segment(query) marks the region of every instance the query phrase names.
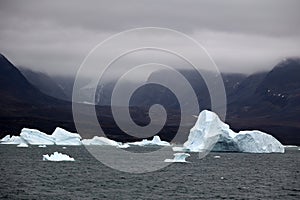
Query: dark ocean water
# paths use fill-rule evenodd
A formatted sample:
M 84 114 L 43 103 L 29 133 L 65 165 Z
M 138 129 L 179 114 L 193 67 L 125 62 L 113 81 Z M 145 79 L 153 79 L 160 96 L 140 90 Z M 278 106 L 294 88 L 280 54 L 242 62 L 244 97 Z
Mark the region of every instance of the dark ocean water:
M 0 145 L 0 199 L 17 199 L 300 199 L 300 151 L 296 149 L 287 150 L 285 154 L 253 154 L 231 153 L 211 153 L 201 160 L 194 154 L 187 160 L 191 163 L 174 163 L 158 171 L 142 174 L 132 174 L 113 170 L 94 159 L 84 147 L 68 147 L 64 149 L 59 146 L 52 146 L 45 148 L 32 147 L 26 148 L 18 148 L 14 145 Z M 42 155 L 51 153 L 55 151 L 65 153 L 75 158 L 76 162 L 48 162 L 42 161 Z M 213 158 L 216 155 L 221 155 L 220 159 Z

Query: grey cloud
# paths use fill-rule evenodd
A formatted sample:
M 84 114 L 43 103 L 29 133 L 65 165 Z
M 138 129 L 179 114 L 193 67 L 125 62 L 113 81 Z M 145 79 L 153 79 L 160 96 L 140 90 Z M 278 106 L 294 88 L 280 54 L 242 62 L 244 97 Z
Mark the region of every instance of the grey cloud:
M 0 1 L 0 51 L 6 55 L 18 65 L 25 65 L 34 69 L 56 74 L 75 74 L 83 59 L 92 48 L 107 37 L 120 31 L 136 27 L 155 26 L 170 28 L 183 32 L 193 37 L 204 45 L 210 53 L 222 71 L 251 73 L 271 68 L 277 62 L 284 57 L 299 56 L 300 48 L 300 28 L 299 24 L 300 14 L 298 10 L 300 4 L 299 0 L 289 0 L 285 1 L 267 0 L 263 1 L 259 0 L 243 1 L 238 0 L 220 1 L 213 0 L 201 1 L 196 0 L 184 1 L 180 0 L 168 1 L 148 1 L 144 0 L 126 1 L 121 0 L 103 1 L 32 1 L 23 1 Z M 129 38 L 127 42 L 134 42 L 134 38 Z M 172 38 L 168 38 L 172 44 Z M 191 53 L 195 53 L 191 48 Z
M 190 1 L 175 0 L 173 1 L 155 1 L 139 0 L 119 1 L 121 0 L 101 1 L 96 0 L 81 2 L 83 1 L 19 1 L 21 0 L 10 3 L 5 3 L 1 8 L 2 15 L 21 19 L 30 23 L 33 21 L 43 20 L 57 23 L 63 26 L 77 26 L 85 29 L 108 30 L 118 31 L 130 28 L 144 26 L 160 26 L 178 29 L 181 31 L 192 31 L 200 29 L 204 29 L 253 33 L 283 35 L 290 34 L 294 35 L 300 33 L 299 21 L 300 15 L 298 11 L 300 2 L 296 0 L 279 1 L 273 0 L 267 0 L 261 1 L 257 0 L 245 1 L 236 0 L 222 1 L 213 0 L 201 1 L 194 0 Z

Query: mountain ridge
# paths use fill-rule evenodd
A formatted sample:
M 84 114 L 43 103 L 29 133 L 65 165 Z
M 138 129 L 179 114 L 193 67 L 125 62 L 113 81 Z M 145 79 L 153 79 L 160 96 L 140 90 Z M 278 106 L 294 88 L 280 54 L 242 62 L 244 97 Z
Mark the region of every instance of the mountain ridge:
M 262 72 L 246 76 L 238 74 L 222 74 L 227 95 L 227 115 L 226 122 L 236 131 L 247 129 L 259 129 L 271 134 L 285 144 L 300 144 L 300 127 L 299 123 L 300 119 L 300 83 L 297 78 L 297 74 L 300 74 L 300 62 L 288 59 L 283 62 L 278 63 L 270 72 Z M 10 133 L 18 131 L 23 127 L 36 128 L 46 132 L 53 130 L 57 125 L 72 131 L 76 131 L 72 114 L 72 106 L 70 100 L 65 101 L 50 97 L 40 91 L 37 87 L 42 84 L 37 84 L 30 83 L 16 67 L 7 59 L 2 54 L 0 57 L 0 93 L 3 98 L 0 99 L 0 136 Z M 174 125 L 179 119 L 178 107 L 171 93 L 164 92 L 166 88 L 162 88 L 155 86 L 149 86 L 137 92 L 130 108 L 131 115 L 138 124 L 148 124 L 148 112 L 149 106 L 153 103 L 160 103 L 165 106 L 171 117 L 168 121 L 167 128 L 162 131 L 165 135 L 161 136 L 162 139 L 169 140 L 176 129 Z M 125 136 L 118 128 L 114 122 L 110 107 L 106 105 L 96 106 L 97 113 L 103 117 L 100 122 L 105 124 L 104 129 L 108 131 L 111 139 L 126 141 L 135 139 Z M 210 109 L 210 102 L 205 83 L 191 72 L 187 71 L 183 73 L 192 84 L 197 93 L 200 103 L 201 109 Z M 103 89 L 104 92 L 105 102 L 110 102 L 109 98 L 114 83 L 109 83 L 108 87 Z M 152 74 L 152 78 L 159 78 L 167 74 Z M 183 133 L 183 138 L 187 136 L 190 125 L 185 128 L 187 133 Z M 73 81 L 68 79 L 68 84 L 72 84 Z M 33 77 L 32 80 L 44 80 Z M 146 90 L 147 96 L 146 102 L 144 94 Z M 34 73 L 33 76 L 39 76 L 39 73 Z M 43 86 L 51 85 L 51 81 Z M 73 88 L 68 85 L 63 88 Z M 64 83 L 62 78 L 60 84 Z M 47 87 L 43 89 L 47 92 Z M 70 98 L 70 94 L 65 95 Z M 168 95 L 167 99 L 163 95 Z M 157 96 L 158 92 L 162 93 Z

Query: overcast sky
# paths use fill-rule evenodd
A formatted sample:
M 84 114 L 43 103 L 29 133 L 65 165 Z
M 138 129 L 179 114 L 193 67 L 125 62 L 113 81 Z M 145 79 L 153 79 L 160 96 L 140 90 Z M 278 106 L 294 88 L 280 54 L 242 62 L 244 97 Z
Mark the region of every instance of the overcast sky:
M 74 75 L 85 57 L 94 46 L 108 37 L 121 31 L 133 28 L 151 26 L 169 28 L 185 33 L 200 42 L 207 50 L 215 61 L 220 70 L 226 72 L 250 73 L 270 69 L 283 58 L 300 56 L 300 0 L 228 0 L 224 1 L 210 0 L 205 1 L 197 0 L 138 0 L 76 1 L 72 0 L 46 1 L 0 0 L 0 52 L 6 56 L 16 65 L 20 65 L 53 74 Z M 134 42 L 135 38 L 128 38 L 127 43 Z M 172 44 L 172 38 L 168 38 Z

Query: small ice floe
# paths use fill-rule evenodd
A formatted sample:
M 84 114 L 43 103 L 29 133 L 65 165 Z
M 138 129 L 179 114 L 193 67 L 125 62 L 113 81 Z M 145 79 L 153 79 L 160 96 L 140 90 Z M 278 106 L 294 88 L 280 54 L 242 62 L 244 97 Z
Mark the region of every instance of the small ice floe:
M 37 147 L 42 148 L 46 148 L 48 146 L 44 145 L 40 145 Z
M 118 148 L 125 149 L 125 148 L 129 148 L 131 146 L 127 144 L 120 144 L 116 147 Z
M 141 147 L 148 146 L 171 146 L 171 144 L 170 143 L 166 141 L 162 141 L 159 136 L 154 136 L 152 140 L 142 139 L 144 140 L 140 141 L 128 143 L 127 144 L 131 146 L 143 146 Z
M 43 156 L 43 161 L 75 161 L 75 159 L 65 154 L 59 153 L 60 152 L 55 152 L 49 156 L 48 154 L 44 155 Z
M 218 155 L 217 155 L 213 157 L 216 159 L 218 159 L 222 157 Z
M 184 163 L 188 161 L 184 160 L 191 155 L 187 153 L 175 153 L 174 156 L 176 156 L 172 159 L 165 159 L 164 162 L 177 162 Z
M 188 149 L 187 149 L 181 146 L 175 146 L 171 148 L 173 149 L 172 150 L 176 152 L 185 152 L 190 150 Z
M 17 147 L 26 148 L 28 147 L 28 144 L 24 143 L 19 143 L 21 144 L 17 145 Z
M 293 145 L 284 145 L 284 148 L 297 148 L 299 146 Z
M 119 148 L 128 148 L 129 146 L 129 144 L 124 144 L 120 142 L 117 142 L 113 140 L 109 139 L 105 137 L 94 136 L 92 139 L 83 139 L 82 142 L 83 145 L 87 145 L 100 146 L 113 146 Z

